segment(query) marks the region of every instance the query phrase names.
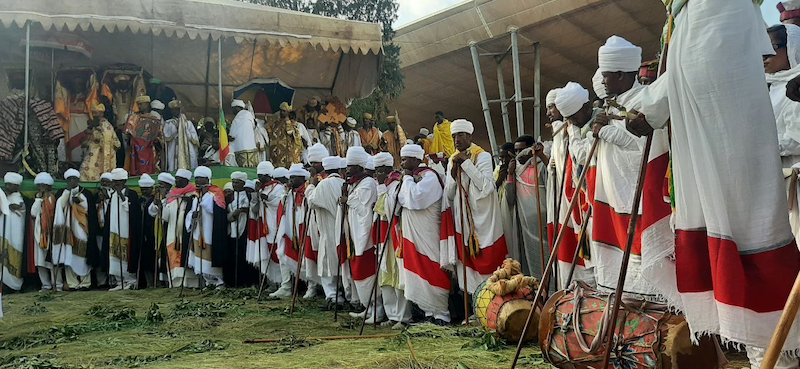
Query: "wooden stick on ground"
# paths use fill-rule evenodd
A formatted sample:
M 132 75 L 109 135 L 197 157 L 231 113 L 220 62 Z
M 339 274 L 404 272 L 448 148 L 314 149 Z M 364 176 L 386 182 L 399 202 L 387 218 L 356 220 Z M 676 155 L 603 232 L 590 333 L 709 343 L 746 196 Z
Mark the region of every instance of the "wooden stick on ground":
M 299 248 L 299 252 L 294 286 L 292 294 L 292 297 L 289 315 L 291 316 L 293 313 L 296 305 L 296 301 L 299 287 L 300 275 L 305 252 L 306 243 L 305 240 L 307 236 L 309 217 L 311 211 L 306 203 L 304 208 L 305 212 L 304 217 L 304 228 L 301 237 L 298 241 L 300 243 Z M 296 220 L 296 203 L 293 203 L 293 213 L 295 213 L 292 220 Z
M 362 335 L 354 336 L 324 336 L 310 337 L 304 338 L 308 341 L 315 340 L 330 341 L 334 340 L 369 339 L 392 338 L 397 337 L 398 333 L 391 334 Z M 242 342 L 246 344 L 263 343 L 273 343 L 280 342 L 283 338 L 276 338 L 274 339 L 251 339 L 245 340 Z
M 800 274 L 798 274 L 791 291 L 788 297 L 782 314 L 768 346 L 762 364 L 762 368 L 773 368 L 777 362 L 784 344 L 800 307 Z
M 468 249 L 468 239 L 466 236 L 466 229 L 464 221 L 464 209 L 469 209 L 469 203 L 465 204 L 466 198 L 461 180 L 462 173 L 460 169 L 453 168 L 457 171 L 457 177 L 459 201 L 461 208 L 459 213 L 460 217 L 460 223 L 462 239 L 460 247 L 462 251 L 462 257 L 463 289 L 463 298 L 465 318 L 464 316 L 464 324 L 467 328 L 469 325 L 469 319 L 468 304 L 467 269 L 466 265 Z M 470 232 L 470 237 L 474 237 L 474 234 Z
M 534 154 L 533 158 L 534 180 L 535 196 L 537 204 L 538 223 L 539 235 L 540 257 L 541 265 L 543 273 L 545 266 L 545 250 L 544 239 L 545 233 L 544 220 L 542 217 L 542 210 L 540 197 L 539 178 L 538 161 L 538 157 Z

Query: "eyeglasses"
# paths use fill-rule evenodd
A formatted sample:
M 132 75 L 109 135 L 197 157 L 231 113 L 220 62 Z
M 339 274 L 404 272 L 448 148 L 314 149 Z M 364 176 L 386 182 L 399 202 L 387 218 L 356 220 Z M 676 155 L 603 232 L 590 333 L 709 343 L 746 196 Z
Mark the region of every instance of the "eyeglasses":
M 779 44 L 772 44 L 772 46 L 773 50 L 777 50 L 786 48 L 787 47 L 786 43 L 783 43 Z

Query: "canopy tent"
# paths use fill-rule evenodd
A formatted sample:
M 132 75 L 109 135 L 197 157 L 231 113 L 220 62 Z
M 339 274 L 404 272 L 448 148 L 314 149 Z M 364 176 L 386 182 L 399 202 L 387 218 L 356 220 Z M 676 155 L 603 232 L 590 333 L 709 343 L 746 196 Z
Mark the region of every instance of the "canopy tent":
M 260 79 L 262 78 L 252 80 L 245 84 L 236 88 L 233 93 L 233 98 L 242 100 L 251 103 L 256 114 L 270 114 L 276 112 L 279 108 L 281 103 L 285 102 L 292 106 L 295 90 L 277 78 Z
M 140 66 L 148 73 L 174 89 L 189 111 L 195 109 L 209 115 L 216 115 L 208 110 L 219 106 L 220 85 L 224 103 L 232 97 L 234 88 L 258 77 L 277 77 L 297 90 L 301 98 L 331 94 L 346 100 L 370 95 L 377 82 L 382 43 L 380 26 L 376 24 L 344 20 L 227 0 L 77 0 L 65 1 L 30 0 L 6 3 L 0 10 L 0 24 L 4 28 L 0 35 L 0 67 L 23 69 L 26 57 L 26 26 L 31 25 L 31 69 L 43 79 L 54 70 L 72 67 L 90 67 L 98 70 L 107 65 L 118 63 L 130 63 Z M 71 51 L 68 57 L 62 54 L 63 50 Z

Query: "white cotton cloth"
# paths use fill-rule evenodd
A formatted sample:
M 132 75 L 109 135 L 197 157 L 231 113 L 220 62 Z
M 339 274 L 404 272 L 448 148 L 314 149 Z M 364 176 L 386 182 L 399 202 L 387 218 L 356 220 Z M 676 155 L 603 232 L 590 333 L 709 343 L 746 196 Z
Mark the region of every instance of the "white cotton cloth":
M 339 169 L 340 158 L 337 156 L 329 156 L 322 159 L 322 165 L 325 171 L 326 170 L 332 170 Z
M 363 147 L 357 146 L 348 148 L 346 158 L 346 166 L 355 165 L 363 167 L 366 166 L 369 155 L 364 149 Z
M 451 134 L 461 133 L 462 132 L 470 134 L 474 133 L 474 127 L 473 123 L 465 119 L 457 119 L 450 123 L 452 124 L 450 125 Z
M 138 183 L 140 188 L 142 187 L 149 188 L 147 187 L 152 187 L 155 183 L 155 182 L 147 173 L 141 175 Z
M 163 172 L 165 173 L 160 173 L 157 178 L 159 182 L 162 182 L 167 183 L 173 186 L 175 185 L 175 177 L 174 177 L 169 173 L 167 173 Z
M 232 99 L 231 107 L 239 107 L 243 109 L 245 109 L 247 108 L 245 103 L 244 102 L 244 101 L 238 99 L 234 99 L 233 101 Z
M 800 74 L 800 31 L 800 27 L 790 24 L 785 24 L 787 35 L 787 54 L 791 69 L 782 71 L 772 74 L 766 74 L 766 79 L 769 86 L 769 93 L 776 121 L 779 149 L 783 168 L 788 168 L 800 159 L 800 103 L 793 101 L 786 97 L 786 86 L 789 81 Z
M 273 165 L 270 161 L 263 161 L 258 164 L 257 169 L 257 174 L 260 175 L 265 175 L 272 176 L 274 169 L 275 169 Z
M 558 92 L 558 88 L 549 91 L 546 95 L 546 106 L 548 106 L 552 104 L 555 104 L 555 100 L 557 96 Z
M 34 180 L 34 184 L 38 185 L 39 184 L 50 185 L 52 186 L 54 182 L 52 177 L 49 173 L 43 172 L 42 172 L 38 174 L 37 175 Z
M 389 153 L 385 152 L 381 152 L 376 154 L 373 158 L 373 163 L 375 167 L 388 166 L 393 168 L 394 162 L 393 156 Z M 405 147 L 407 147 L 410 145 L 407 145 L 401 148 L 401 154 Z
M 256 150 L 256 127 L 254 114 L 247 110 L 241 110 L 236 115 L 230 127 L 229 137 L 230 136 L 234 137 L 234 140 L 230 142 L 230 153 L 234 153 L 244 151 Z
M 254 190 L 256 189 L 256 182 L 253 180 L 248 180 L 246 181 L 245 182 L 245 186 L 243 187 L 248 188 Z
M 106 180 L 112 180 L 112 176 L 111 173 L 107 172 L 106 172 L 101 175 L 101 180 L 105 179 Z M 66 176 L 66 172 L 65 174 L 65 178 L 67 178 Z M 69 171 L 70 170 L 66 171 L 69 172 Z
M 352 117 L 348 117 L 346 120 L 346 123 L 351 127 L 355 127 L 357 125 L 357 121 L 353 118 Z
M 192 173 L 190 170 L 186 169 L 178 169 L 176 172 L 175 177 L 180 177 L 186 179 L 191 179 L 192 177 Z
M 317 143 L 308 148 L 308 154 L 307 158 L 308 162 L 321 162 L 323 158 L 324 158 L 330 155 L 327 149 L 322 143 Z
M 592 78 L 592 86 L 594 91 L 598 98 L 604 99 L 608 96 L 607 91 L 604 83 L 603 82 L 603 77 L 600 69 L 597 69 L 595 73 Z
M 212 177 L 212 173 L 211 169 L 205 166 L 199 166 L 195 169 L 194 174 L 195 178 L 199 177 L 206 178 L 210 179 Z
M 400 157 L 409 157 L 418 159 L 422 160 L 424 156 L 425 152 L 421 146 L 414 144 L 409 144 L 411 145 L 406 145 L 401 148 L 400 153 Z
M 111 172 L 112 178 L 112 180 L 127 180 L 128 178 L 128 172 L 125 170 L 121 168 L 116 168 Z
M 319 235 L 317 265 L 317 274 L 323 278 L 337 276 L 339 267 L 339 259 L 336 252 L 342 232 L 341 226 L 342 222 L 342 208 L 338 200 L 341 196 L 344 180 L 337 174 L 332 174 L 321 181 L 315 186 L 310 186 L 306 191 L 306 197 L 309 207 L 315 212 Z
M 231 173 L 230 178 L 232 180 L 236 180 L 247 181 L 248 178 L 246 173 L 241 171 L 235 171 Z
M 612 35 L 606 41 L 604 45 L 599 48 L 598 53 L 598 63 L 600 72 L 634 72 L 638 71 L 642 63 L 641 56 L 642 49 L 634 45 L 625 39 L 616 35 Z
M 77 177 L 79 180 L 81 176 L 79 171 L 75 169 L 68 169 L 68 170 L 64 172 L 64 177 L 65 179 L 73 177 Z M 112 177 L 110 173 L 107 174 L 109 174 L 109 178 L 107 179 L 112 179 Z
M 283 167 L 277 167 L 273 172 L 273 177 L 276 178 L 289 178 L 289 170 Z
M 310 174 L 307 170 L 304 169 L 303 164 L 296 163 L 291 165 L 288 171 L 289 178 L 290 177 L 294 177 L 294 176 L 307 178 L 311 175 Z
M 555 101 L 556 106 L 564 117 L 570 117 L 579 111 L 589 100 L 589 92 L 579 84 L 574 82 L 569 82 L 559 91 Z
M 9 172 L 5 174 L 4 178 L 4 182 L 7 183 L 12 184 L 16 184 L 18 185 L 22 183 L 23 178 L 20 174 L 13 172 Z

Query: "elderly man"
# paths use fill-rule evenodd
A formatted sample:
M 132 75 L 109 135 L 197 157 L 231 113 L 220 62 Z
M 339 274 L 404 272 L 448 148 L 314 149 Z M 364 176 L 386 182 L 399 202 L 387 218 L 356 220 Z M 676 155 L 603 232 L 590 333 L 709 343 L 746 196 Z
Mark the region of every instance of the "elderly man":
M 299 163 L 302 161 L 303 151 L 309 144 L 304 138 L 307 134 L 305 127 L 300 125 L 294 120 L 289 117 L 292 107 L 285 102 L 280 104 L 280 109 L 278 113 L 270 118 L 267 123 L 267 131 L 272 143 L 270 147 L 270 158 L 274 165 L 284 167 L 288 167 L 293 163 Z
M 96 243 L 99 232 L 95 198 L 91 192 L 78 185 L 82 175 L 74 169 L 69 169 L 63 175 L 67 183 L 67 187 L 60 195 L 55 204 L 53 223 L 53 243 L 52 256 L 57 265 L 63 265 L 69 289 L 88 289 L 91 283 L 90 273 L 93 266 L 99 266 L 100 262 Z M 56 267 L 56 287 L 60 289 L 61 281 L 60 272 Z
M 358 131 L 362 145 L 368 153 L 374 153 L 379 147 L 381 136 L 380 130 L 374 126 L 374 122 L 373 115 L 369 113 L 364 113 L 363 118 L 362 127 Z
M 137 96 L 136 101 L 140 112 L 130 115 L 127 121 L 123 132 L 131 150 L 130 155 L 130 167 L 131 175 L 137 176 L 146 173 L 156 173 L 158 163 L 157 148 L 163 139 L 163 134 L 161 118 L 151 112 L 150 101 L 150 97 L 146 96 Z
M 102 173 L 110 171 L 116 167 L 117 160 L 116 156 L 121 144 L 112 125 L 106 119 L 103 115 L 106 109 L 103 104 L 97 104 L 92 107 L 92 116 L 89 120 L 85 139 L 81 144 L 87 149 L 80 167 L 81 175 L 86 181 L 99 181 Z
M 31 208 L 30 216 L 32 237 L 29 237 L 27 246 L 28 258 L 33 261 L 28 263 L 28 272 L 38 274 L 42 287 L 40 292 L 42 292 L 53 289 L 53 266 L 52 262 L 53 258 L 51 254 L 53 244 L 52 240 L 53 222 L 55 211 L 56 198 L 52 192 L 53 178 L 47 172 L 43 172 L 36 175 L 34 182 L 37 187 L 37 192 Z M 31 266 L 34 267 L 32 271 Z
M 176 173 L 173 185 L 163 200 L 154 202 L 148 209 L 150 214 L 161 218 L 166 224 L 165 242 L 168 274 L 170 287 L 180 287 L 182 282 L 185 287 L 199 287 L 199 280 L 193 270 L 187 267 L 188 257 L 191 246 L 191 240 L 185 225 L 189 222 L 188 214 L 193 209 L 193 205 L 197 197 L 197 189 L 190 181 L 193 173 L 186 169 L 179 169 Z M 161 174 L 158 180 L 161 181 Z
M 271 162 L 265 161 L 258 164 L 257 171 L 259 184 L 255 201 L 251 201 L 250 210 L 250 226 L 248 230 L 248 242 L 247 261 L 259 268 L 262 275 L 266 273 L 267 282 L 278 284 L 282 282 L 280 272 L 279 260 L 275 252 L 277 241 L 282 240 L 284 229 L 278 222 L 279 212 L 286 188 L 279 182 L 273 179 L 274 168 Z
M 303 168 L 302 164 L 294 163 L 289 170 L 289 186 L 283 209 L 282 220 L 285 231 L 283 249 L 279 248 L 282 275 L 290 280 L 292 275 L 307 282 L 307 290 L 304 298 L 313 298 L 316 294 L 316 289 L 319 282 L 319 277 L 317 271 L 317 253 L 313 251 L 310 241 L 310 236 L 307 232 L 308 213 L 309 209 L 305 200 L 306 182 L 311 174 Z M 291 284 L 287 290 L 283 284 L 277 291 L 269 296 L 276 297 L 291 297 Z M 297 264 L 302 259 L 303 266 L 298 277 L 297 273 Z
M 229 235 L 227 263 L 225 273 L 226 279 L 236 287 L 253 283 L 255 278 L 251 269 L 246 262 L 246 252 L 247 239 L 246 234 L 250 209 L 250 199 L 244 188 L 247 178 L 247 174 L 240 171 L 234 171 L 230 176 L 234 191 L 233 198 L 227 205 L 227 219 L 229 223 L 228 233 Z
M 0 216 L 3 228 L 0 247 L 3 257 L 3 284 L 11 289 L 20 291 L 23 281 L 23 257 L 24 241 L 27 217 L 27 209 L 22 194 L 18 191 L 24 177 L 14 172 L 9 172 L 4 176 L 5 188 L 4 194 L 0 199 Z
M 394 116 L 387 116 L 387 122 L 388 130 L 382 134 L 381 145 L 381 151 L 389 152 L 393 156 L 395 169 L 400 169 L 400 150 L 406 143 L 407 139 L 403 129 L 400 125 L 398 119 Z
M 138 261 L 136 257 L 141 246 L 141 211 L 138 194 L 134 191 L 127 188 L 128 172 L 121 168 L 117 168 L 111 171 L 112 179 L 112 192 L 105 221 L 105 228 L 106 236 L 104 240 L 103 254 L 107 263 L 108 274 L 114 277 L 117 286 L 110 290 L 115 291 L 133 288 L 137 283 L 135 274 Z
M 492 155 L 472 142 L 473 124 L 465 119 L 458 119 L 453 122 L 450 127 L 457 152 L 451 157 L 446 178 L 445 193 L 448 204 L 444 207 L 442 222 L 448 222 L 445 228 L 448 258 L 446 265 L 455 267 L 460 288 L 466 293 L 472 291 L 485 280 L 501 265 L 507 254 L 506 246 L 493 174 Z
M 193 199 L 189 212 L 186 216 L 186 222 L 185 226 L 191 237 L 191 248 L 189 252 L 189 265 L 197 275 L 201 275 L 206 285 L 220 289 L 224 287 L 223 268 L 227 257 L 228 230 L 226 203 L 222 189 L 210 184 L 212 173 L 210 167 L 200 166 L 194 170 L 195 184 L 198 191 L 197 197 Z
M 342 145 L 342 149 L 345 153 L 349 147 L 362 146 L 361 138 L 359 132 L 355 129 L 357 122 L 354 118 L 348 117 L 345 124 L 341 125 L 343 130 L 341 134 Z
M 155 231 L 156 217 L 149 214 L 149 208 L 155 200 L 154 187 L 156 182 L 147 174 L 143 174 L 139 180 L 139 184 L 141 195 L 138 205 L 140 206 L 142 214 L 141 241 L 141 245 L 137 255 L 132 255 L 136 260 L 136 266 L 135 273 L 137 277 L 137 283 L 141 278 L 142 273 L 147 286 L 151 287 L 155 286 L 154 274 L 156 255 L 157 239 Z M 139 286 L 140 290 L 143 287 Z
M 164 136 L 167 146 L 167 164 L 164 169 L 169 172 L 173 172 L 180 168 L 183 169 L 189 169 L 197 167 L 198 163 L 199 139 L 195 126 L 182 112 L 182 104 L 180 100 L 173 100 L 168 103 L 173 118 L 166 120 L 164 128 Z
M 244 101 L 236 99 L 231 103 L 235 116 L 230 128 L 229 136 L 230 148 L 230 152 L 234 153 L 237 163 L 240 167 L 251 168 L 255 168 L 258 163 L 258 151 L 256 145 L 255 135 L 256 129 L 255 117 L 246 107 Z

